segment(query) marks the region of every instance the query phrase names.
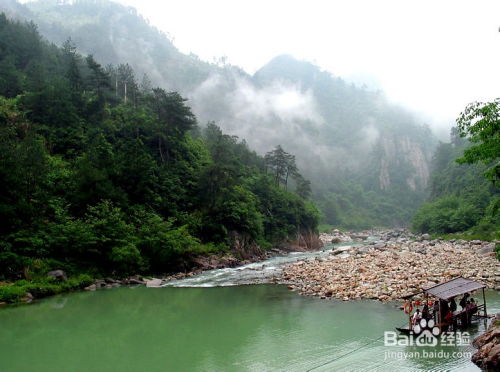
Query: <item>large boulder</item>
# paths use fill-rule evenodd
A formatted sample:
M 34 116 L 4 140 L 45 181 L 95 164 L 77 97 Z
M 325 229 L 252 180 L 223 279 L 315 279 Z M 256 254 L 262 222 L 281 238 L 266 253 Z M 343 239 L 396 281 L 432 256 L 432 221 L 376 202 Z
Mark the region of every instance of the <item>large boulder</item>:
M 500 371 L 500 313 L 498 313 L 490 325 L 487 331 L 473 340 L 473 345 L 479 349 L 472 357 L 472 361 L 481 368 L 487 370 L 496 371 Z
M 25 301 L 23 302 L 30 303 L 34 300 L 34 296 L 29 292 L 27 292 L 24 297 L 23 299 Z
M 85 291 L 96 291 L 97 287 L 95 284 L 92 284 L 84 288 Z
M 487 254 L 495 251 L 495 243 L 489 243 L 478 249 L 478 253 L 483 254 Z
M 67 277 L 65 272 L 62 270 L 54 270 L 47 273 L 47 277 L 51 278 L 55 278 L 56 280 L 63 281 L 67 281 Z
M 353 249 L 353 246 L 343 246 L 341 247 L 336 248 L 332 250 L 331 250 L 330 254 L 333 255 L 338 255 L 342 254 L 347 253 Z
M 151 288 L 157 287 L 161 287 L 162 283 L 162 279 L 154 279 L 156 278 L 150 280 L 146 280 L 146 287 L 153 287 Z

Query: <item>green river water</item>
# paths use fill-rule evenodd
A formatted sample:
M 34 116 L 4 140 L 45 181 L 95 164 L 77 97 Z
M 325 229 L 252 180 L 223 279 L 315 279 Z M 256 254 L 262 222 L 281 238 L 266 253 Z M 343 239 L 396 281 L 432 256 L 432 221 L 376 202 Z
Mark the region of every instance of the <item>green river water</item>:
M 405 322 L 404 314 L 393 305 L 371 301 L 340 302 L 301 296 L 281 286 L 267 284 L 208 288 L 147 288 L 143 287 L 83 292 L 50 298 L 30 305 L 0 309 L 0 372 L 68 372 L 263 371 L 392 371 L 442 370 L 479 371 L 466 354 L 474 349 L 470 346 L 441 346 L 433 348 L 410 346 L 384 346 L 383 339 L 378 340 L 384 333 Z M 446 358 L 440 356 L 404 358 L 404 353 L 432 352 L 460 353 Z M 488 290 L 487 297 L 491 311 L 500 311 L 500 293 Z M 484 323 L 472 327 L 471 334 L 475 335 L 484 328 Z M 388 359 L 385 352 L 395 352 Z

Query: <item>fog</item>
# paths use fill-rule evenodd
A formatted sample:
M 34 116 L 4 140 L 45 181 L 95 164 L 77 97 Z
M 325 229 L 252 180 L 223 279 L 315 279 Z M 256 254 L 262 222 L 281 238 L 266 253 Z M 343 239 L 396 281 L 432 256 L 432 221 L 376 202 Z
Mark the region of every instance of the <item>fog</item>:
M 218 74 L 213 74 L 190 95 L 189 99 L 194 111 L 202 124 L 208 121 L 214 120 L 225 130 L 247 141 L 252 149 L 263 154 L 279 144 L 286 144 L 294 147 L 294 153 L 302 152 L 307 148 L 324 158 L 328 150 L 314 146 L 314 131 L 325 124 L 325 120 L 318 111 L 317 104 L 312 91 L 302 91 L 299 86 L 284 81 L 275 81 L 269 86 L 259 87 L 247 78 L 232 75 L 233 84 L 231 89 L 227 90 L 227 76 L 223 77 Z M 305 125 L 308 129 L 308 133 L 305 132 Z M 218 107 L 214 113 L 214 105 Z
M 227 68 L 224 74 L 214 73 L 188 95 L 189 101 L 202 126 L 209 121 L 214 121 L 227 132 L 245 140 L 253 150 L 262 155 L 269 151 L 279 144 L 292 153 L 296 155 L 298 164 L 308 176 L 322 172 L 330 173 L 335 169 L 347 169 L 355 171 L 366 165 L 366 160 L 379 140 L 381 122 L 370 115 L 351 112 L 344 108 L 338 113 L 348 121 L 355 121 L 355 126 L 347 129 L 348 133 L 344 136 L 347 141 L 341 142 L 331 134 L 331 127 L 335 127 L 331 117 L 325 117 L 312 89 L 306 88 L 300 84 L 280 79 L 273 79 L 266 83 L 257 83 L 254 78 L 235 73 Z M 360 95 L 363 89 L 353 88 Z M 385 108 L 386 102 L 382 102 L 381 109 Z M 338 98 L 346 101 L 347 96 Z
M 138 82 L 146 73 L 153 85 L 181 93 L 195 114 L 201 127 L 212 120 L 226 133 L 246 141 L 251 149 L 262 155 L 279 145 L 295 156 L 300 172 L 311 181 L 313 195 L 332 223 L 337 223 L 340 212 L 346 224 L 352 226 L 368 225 L 378 218 L 377 208 L 368 209 L 374 204 L 385 210 L 392 204 L 391 223 L 406 221 L 426 195 L 437 137 L 446 141 L 455 118 L 469 101 L 493 98 L 500 81 L 495 73 L 500 57 L 493 46 L 498 37 L 497 27 L 492 27 L 494 17 L 488 13 L 482 21 L 466 22 L 466 18 L 478 17 L 477 9 L 461 2 L 453 2 L 453 17 L 444 6 L 424 1 L 417 5 L 390 1 L 370 2 L 311 1 L 229 2 L 216 0 L 209 2 L 161 2 L 126 0 L 120 2 L 137 7 L 137 11 L 103 0 L 78 2 L 47 0 L 31 4 L 24 14 L 35 19 L 40 31 L 47 39 L 60 45 L 71 35 L 81 54 L 92 54 L 102 65 L 130 63 Z M 479 58 L 471 51 L 483 46 L 485 40 L 489 43 Z
M 500 1 L 484 0 L 473 1 L 451 0 L 408 2 L 393 0 L 367 1 L 290 1 L 278 0 L 270 2 L 261 0 L 232 2 L 228 0 L 216 0 L 208 2 L 192 0 L 161 2 L 149 0 L 120 0 L 124 4 L 133 5 L 156 26 L 172 35 L 176 44 L 183 52 L 193 52 L 208 61 L 226 55 L 229 62 L 252 74 L 276 55 L 286 53 L 317 63 L 321 67 L 335 74 L 360 84 L 383 89 L 391 101 L 401 103 L 422 114 L 425 120 L 441 138 L 447 136 L 451 125 L 468 102 L 488 99 L 496 98 L 500 79 L 497 69 L 500 62 L 499 32 Z

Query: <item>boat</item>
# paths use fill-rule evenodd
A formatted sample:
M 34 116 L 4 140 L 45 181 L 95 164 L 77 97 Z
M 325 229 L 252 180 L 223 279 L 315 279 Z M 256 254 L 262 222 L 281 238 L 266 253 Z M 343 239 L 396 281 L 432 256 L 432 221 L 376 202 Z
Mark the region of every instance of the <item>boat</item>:
M 402 297 L 404 304 L 403 309 L 408 316 L 408 326 L 404 327 L 396 327 L 396 330 L 403 334 L 417 336 L 427 330 L 435 336 L 439 336 L 443 332 L 454 331 L 467 328 L 475 320 L 488 318 L 485 295 L 484 290 L 486 286 L 480 283 L 461 277 L 453 279 L 422 290 L 422 291 Z M 413 323 L 412 319 L 419 306 L 424 307 L 426 303 L 429 309 L 428 315 Z M 456 309 L 451 312 L 449 302 L 462 295 L 461 303 L 465 304 L 468 300 L 470 302 L 460 310 Z M 482 304 L 477 303 L 471 295 L 482 289 Z M 416 296 L 425 298 L 421 299 L 414 300 Z

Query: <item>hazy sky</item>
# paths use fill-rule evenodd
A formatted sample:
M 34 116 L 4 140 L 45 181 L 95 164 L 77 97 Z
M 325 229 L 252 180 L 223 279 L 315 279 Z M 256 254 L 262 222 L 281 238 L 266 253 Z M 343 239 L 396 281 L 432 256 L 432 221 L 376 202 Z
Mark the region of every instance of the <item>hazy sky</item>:
M 500 96 L 500 0 L 412 0 L 366 0 L 307 0 L 203 0 L 156 1 L 152 0 L 119 0 L 123 3 L 136 7 L 152 24 L 171 35 L 176 46 L 183 52 L 193 52 L 203 59 L 212 61 L 214 57 L 227 56 L 230 63 L 241 67 L 249 73 L 253 73 L 275 56 L 285 53 L 314 62 L 336 75 L 377 85 L 384 90 L 389 98 L 427 114 L 429 123 L 448 128 L 466 104 L 474 100 L 487 100 Z

